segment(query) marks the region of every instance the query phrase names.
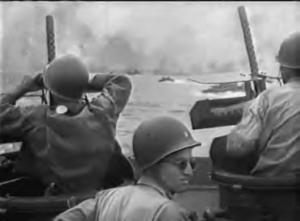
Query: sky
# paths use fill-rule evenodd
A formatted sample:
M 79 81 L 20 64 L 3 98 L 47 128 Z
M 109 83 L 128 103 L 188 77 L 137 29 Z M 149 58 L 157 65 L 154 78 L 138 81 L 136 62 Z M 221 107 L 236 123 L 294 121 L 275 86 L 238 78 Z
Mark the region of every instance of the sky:
M 238 72 L 249 68 L 240 22 L 238 17 L 237 6 L 242 5 L 246 6 L 252 31 L 260 69 L 264 71 L 268 71 L 270 75 L 275 75 L 278 67 L 275 61 L 275 56 L 283 39 L 290 34 L 300 29 L 300 4 L 295 2 L 135 2 L 4 2 L 0 3 L 0 17 L 2 21 L 0 25 L 0 40 L 2 52 L 0 57 L 2 72 L 7 73 L 4 77 L 8 82 L 13 81 L 21 74 L 29 74 L 37 71 L 45 66 L 47 62 L 45 28 L 45 15 L 52 14 L 55 20 L 56 52 L 58 56 L 67 53 L 75 54 L 81 57 L 87 64 L 92 72 L 104 70 L 122 70 L 136 68 L 142 70 L 161 70 L 165 73 L 199 74 L 218 72 Z

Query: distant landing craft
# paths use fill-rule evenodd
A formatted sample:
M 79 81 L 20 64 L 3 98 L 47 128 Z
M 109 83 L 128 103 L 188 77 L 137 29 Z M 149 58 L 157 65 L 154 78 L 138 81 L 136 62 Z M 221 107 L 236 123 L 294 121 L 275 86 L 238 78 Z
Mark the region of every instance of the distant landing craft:
M 163 82 L 168 81 L 168 82 L 172 82 L 176 81 L 172 78 L 168 76 L 166 76 L 162 77 L 159 81 L 159 82 Z

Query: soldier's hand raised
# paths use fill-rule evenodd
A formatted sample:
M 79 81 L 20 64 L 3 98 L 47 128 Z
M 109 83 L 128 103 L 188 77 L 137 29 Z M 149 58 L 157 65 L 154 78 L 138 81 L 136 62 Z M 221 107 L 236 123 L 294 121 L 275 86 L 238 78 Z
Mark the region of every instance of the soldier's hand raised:
M 26 92 L 32 92 L 37 91 L 43 89 L 44 85 L 43 80 L 43 76 L 42 78 L 43 73 L 39 72 L 33 76 L 24 76 L 23 80 L 21 84 L 21 85 Z

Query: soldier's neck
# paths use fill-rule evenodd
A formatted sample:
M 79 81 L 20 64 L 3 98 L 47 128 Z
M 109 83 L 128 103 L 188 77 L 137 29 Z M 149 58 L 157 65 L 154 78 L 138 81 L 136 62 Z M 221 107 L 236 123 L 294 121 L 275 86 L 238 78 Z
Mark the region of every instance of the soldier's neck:
M 68 111 L 67 112 L 68 115 L 76 115 L 80 113 L 84 107 L 85 106 L 84 102 L 80 100 L 76 101 L 60 99 L 60 98 L 58 99 L 52 99 L 50 102 L 50 106 L 51 108 L 55 108 L 59 106 L 64 106 L 66 107 Z

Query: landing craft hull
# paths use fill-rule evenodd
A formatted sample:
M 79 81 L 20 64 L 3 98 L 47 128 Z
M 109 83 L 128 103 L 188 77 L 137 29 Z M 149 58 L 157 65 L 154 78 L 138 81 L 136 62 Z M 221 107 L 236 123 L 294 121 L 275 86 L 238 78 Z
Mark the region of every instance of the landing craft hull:
M 283 208 L 281 202 L 288 202 L 288 209 L 292 208 L 292 212 L 298 213 L 292 216 L 298 217 L 300 209 L 299 202 L 293 199 L 299 194 L 300 180 L 298 177 L 261 178 L 257 178 L 247 175 L 257 160 L 256 156 L 249 157 L 235 161 L 231 160 L 224 154 L 226 141 L 226 136 L 214 139 L 210 153 L 211 158 L 205 157 L 196 157 L 197 162 L 193 177 L 190 181 L 191 185 L 181 192 L 174 196 L 174 200 L 187 209 L 197 213 L 201 220 L 209 221 L 213 220 L 218 221 L 227 221 L 231 220 L 238 221 L 245 221 L 247 217 L 252 221 L 260 221 L 262 212 L 258 209 L 260 204 L 255 201 L 256 197 L 260 197 L 268 203 L 277 201 L 278 205 L 271 209 L 276 212 L 279 208 Z M 28 192 L 24 195 L 17 195 L 18 190 L 22 190 L 21 185 L 24 180 L 16 174 L 11 171 L 4 168 L 0 168 L 0 211 L 5 213 L 0 213 L 0 220 L 19 220 L 30 221 L 28 220 L 50 221 L 56 215 L 86 199 L 94 197 L 96 193 L 91 193 L 83 195 L 79 195 L 55 197 L 46 197 L 40 196 L 44 187 L 31 183 L 35 187 L 24 189 Z M 225 216 L 236 215 L 241 217 L 235 219 L 224 219 Z M 208 218 L 217 215 L 224 218 L 212 219 Z M 6 156 L 11 159 L 15 156 L 17 152 Z M 232 211 L 228 211 L 228 206 L 234 206 Z M 9 184 L 4 182 L 9 180 L 15 180 Z M 225 170 L 234 172 L 233 173 L 221 172 Z M 244 211 L 250 213 L 246 216 Z M 259 211 L 252 211 L 253 208 Z M 206 218 L 201 219 L 205 214 Z M 298 219 L 290 219 L 294 221 Z M 297 190 L 294 190 L 295 186 Z M 257 218 L 252 217 L 257 216 Z

